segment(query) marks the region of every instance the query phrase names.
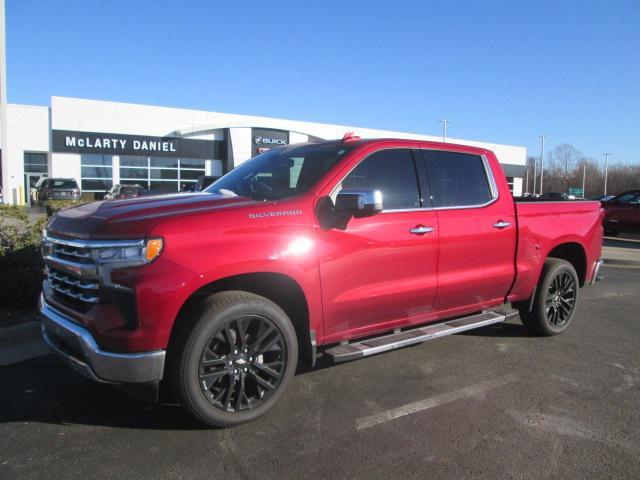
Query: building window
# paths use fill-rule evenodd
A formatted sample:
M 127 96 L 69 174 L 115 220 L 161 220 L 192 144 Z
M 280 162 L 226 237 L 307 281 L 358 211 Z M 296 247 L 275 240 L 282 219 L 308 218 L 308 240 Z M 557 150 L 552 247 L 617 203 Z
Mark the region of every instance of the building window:
M 81 154 L 81 188 L 83 192 L 94 192 L 103 193 L 111 188 L 113 184 L 113 176 L 112 155 L 85 154 Z
M 205 159 L 192 159 L 186 158 L 182 159 L 167 157 L 120 156 L 120 184 L 138 184 L 147 189 L 169 191 L 179 191 L 184 187 L 195 183 L 199 177 L 205 174 Z
M 48 170 L 47 159 L 47 153 L 40 153 L 24 152 L 24 173 L 38 173 L 47 174 Z
M 514 178 L 516 177 L 506 177 L 507 182 L 509 187 L 510 192 L 513 194 L 514 184 Z

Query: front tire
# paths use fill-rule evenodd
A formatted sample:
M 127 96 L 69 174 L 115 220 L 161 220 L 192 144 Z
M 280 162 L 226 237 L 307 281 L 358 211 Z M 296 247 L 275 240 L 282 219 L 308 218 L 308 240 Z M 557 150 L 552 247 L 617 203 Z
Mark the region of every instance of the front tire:
M 579 281 L 577 274 L 573 266 L 565 260 L 554 258 L 549 258 L 545 261 L 531 310 L 529 310 L 530 301 L 521 304 L 519 313 L 523 323 L 533 333 L 544 336 L 551 336 L 559 334 L 565 331 L 573 319 L 578 299 Z
M 177 397 L 188 411 L 201 422 L 216 427 L 229 427 L 254 420 L 263 415 L 278 402 L 296 370 L 298 347 L 294 327 L 285 312 L 274 303 L 263 297 L 243 291 L 229 291 L 214 294 L 185 313 L 179 322 L 169 350 L 168 381 Z

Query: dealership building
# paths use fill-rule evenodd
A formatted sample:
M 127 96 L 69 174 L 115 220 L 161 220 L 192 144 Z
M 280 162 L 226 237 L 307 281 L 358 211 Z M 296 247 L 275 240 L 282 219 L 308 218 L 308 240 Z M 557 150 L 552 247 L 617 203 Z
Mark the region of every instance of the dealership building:
M 177 191 L 194 183 L 203 175 L 221 175 L 255 155 L 280 145 L 340 138 L 349 130 L 363 138 L 401 138 L 441 141 L 439 137 L 348 126 L 176 108 L 63 97 L 52 97 L 50 106 L 6 104 L 6 137 L 1 149 L 3 199 L 5 203 L 24 204 L 30 202 L 30 190 L 41 177 L 74 178 L 85 195 L 99 198 L 115 184 L 139 184 L 146 188 L 162 191 Z M 448 142 L 477 146 L 493 150 L 499 159 L 514 195 L 521 195 L 527 149 L 522 147 L 451 138 Z

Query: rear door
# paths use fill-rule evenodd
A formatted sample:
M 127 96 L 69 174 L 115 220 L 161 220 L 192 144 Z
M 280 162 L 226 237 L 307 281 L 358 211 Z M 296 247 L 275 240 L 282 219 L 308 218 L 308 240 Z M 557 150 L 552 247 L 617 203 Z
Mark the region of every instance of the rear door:
M 499 191 L 487 158 L 478 154 L 422 149 L 429 176 L 433 207 L 436 211 L 439 231 L 438 292 L 435 308 L 439 312 L 459 313 L 475 311 L 502 302 L 514 280 L 515 270 L 516 227 L 513 200 L 503 181 L 503 192 Z M 496 161 L 495 168 L 501 172 Z
M 437 229 L 435 213 L 430 207 L 424 171 L 422 184 L 418 178 L 424 167 L 419 152 L 406 148 L 390 148 L 368 154 L 343 178 L 333 186 L 333 198 L 342 189 L 366 189 L 381 190 L 383 198 L 383 212 L 364 218 L 351 218 L 344 230 L 337 228 L 319 232 L 318 239 L 326 341 L 334 341 L 417 321 L 432 312 L 437 286 Z

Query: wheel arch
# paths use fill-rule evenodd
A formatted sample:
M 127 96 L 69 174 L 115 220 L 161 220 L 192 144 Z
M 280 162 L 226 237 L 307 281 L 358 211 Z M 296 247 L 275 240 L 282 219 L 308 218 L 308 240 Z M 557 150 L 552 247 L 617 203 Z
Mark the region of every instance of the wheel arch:
M 574 242 L 567 242 L 555 246 L 548 254 L 546 258 L 557 258 L 562 259 L 570 263 L 574 268 L 578 276 L 580 288 L 585 285 L 587 274 L 587 257 L 585 249 L 580 243 Z
M 224 291 L 237 290 L 249 292 L 269 299 L 283 309 L 293 324 L 298 342 L 299 357 L 311 366 L 315 363 L 315 333 L 311 328 L 308 302 L 303 289 L 297 281 L 286 274 L 274 272 L 255 272 L 239 274 L 218 279 L 202 286 L 192 293 L 183 304 L 179 311 L 173 326 L 171 336 L 172 336 L 185 314 L 192 306 L 212 294 Z

